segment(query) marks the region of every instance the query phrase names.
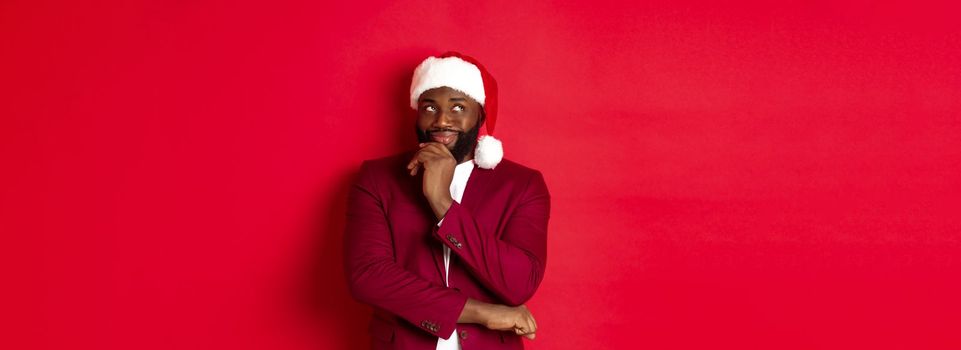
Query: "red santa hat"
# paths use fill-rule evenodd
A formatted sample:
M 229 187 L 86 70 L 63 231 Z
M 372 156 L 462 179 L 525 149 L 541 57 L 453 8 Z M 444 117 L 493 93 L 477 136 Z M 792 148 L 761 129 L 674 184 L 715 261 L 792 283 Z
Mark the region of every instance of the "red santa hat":
M 492 169 L 503 159 L 503 150 L 501 141 L 492 136 L 496 122 L 497 112 L 497 86 L 496 82 L 483 66 L 473 58 L 459 53 L 451 51 L 443 54 L 438 57 L 428 57 L 414 70 L 410 91 L 410 104 L 413 109 L 417 110 L 419 95 L 428 90 L 445 86 L 462 92 L 480 103 L 484 109 L 486 117 L 486 135 L 480 135 L 475 149 L 474 160 L 478 167 Z

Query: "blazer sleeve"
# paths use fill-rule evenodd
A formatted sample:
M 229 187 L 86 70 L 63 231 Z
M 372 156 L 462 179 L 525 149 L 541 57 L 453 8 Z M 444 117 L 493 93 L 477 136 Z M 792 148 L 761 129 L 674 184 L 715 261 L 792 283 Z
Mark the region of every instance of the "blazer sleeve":
M 424 331 L 445 339 L 451 336 L 468 297 L 459 292 L 430 282 L 395 263 L 392 241 L 383 206 L 375 188 L 375 183 L 367 162 L 365 162 L 356 183 L 350 189 L 348 198 L 347 219 L 344 243 L 344 268 L 351 294 L 356 300 L 390 312 L 408 321 Z
M 529 180 L 518 205 L 508 219 L 502 236 L 498 239 L 494 233 L 481 227 L 468 209 L 454 201 L 444 217 L 441 225 L 433 229 L 434 238 L 444 243 L 467 265 L 468 269 L 479 281 L 496 295 L 507 305 L 518 306 L 528 301 L 533 295 L 543 278 L 546 264 L 546 244 L 547 228 L 550 211 L 550 196 L 541 172 L 535 171 Z

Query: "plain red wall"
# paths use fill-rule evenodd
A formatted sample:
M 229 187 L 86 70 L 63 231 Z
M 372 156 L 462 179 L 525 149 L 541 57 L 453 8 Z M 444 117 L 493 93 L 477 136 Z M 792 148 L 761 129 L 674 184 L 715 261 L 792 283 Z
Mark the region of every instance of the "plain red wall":
M 364 349 L 369 308 L 351 301 L 340 268 L 346 190 L 361 161 L 401 151 L 414 143 L 406 95 L 411 71 L 425 56 L 452 49 L 480 58 L 500 81 L 502 107 L 497 131 L 510 158 L 543 171 L 553 196 L 547 276 L 530 305 L 541 328 L 530 349 L 831 348 L 961 349 L 961 42 L 958 6 L 910 1 L 817 1 L 711 5 L 670 1 L 638 5 L 581 1 L 552 4 L 511 1 L 488 3 L 263 1 L 2 1 L 0 8 L 0 226 L 3 236 L 3 349 Z

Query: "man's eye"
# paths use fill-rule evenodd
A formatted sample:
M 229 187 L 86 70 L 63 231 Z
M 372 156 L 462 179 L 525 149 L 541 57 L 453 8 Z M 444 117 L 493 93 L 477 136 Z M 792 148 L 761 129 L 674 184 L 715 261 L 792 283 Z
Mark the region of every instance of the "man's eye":
M 435 112 L 436 110 L 437 109 L 433 106 L 427 106 L 423 109 L 426 111 L 431 112 Z
M 452 110 L 456 112 L 460 112 L 464 111 L 464 107 L 459 105 L 457 105 L 453 107 Z

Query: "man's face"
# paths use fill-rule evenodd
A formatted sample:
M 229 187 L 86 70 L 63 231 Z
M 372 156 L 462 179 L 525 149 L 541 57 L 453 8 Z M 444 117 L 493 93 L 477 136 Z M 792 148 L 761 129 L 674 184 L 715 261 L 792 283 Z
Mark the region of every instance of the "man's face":
M 458 163 L 463 162 L 468 155 L 472 152 L 476 144 L 483 113 L 481 105 L 473 99 L 461 92 L 447 87 L 442 87 L 428 90 L 421 94 L 418 100 L 418 117 L 416 126 L 419 142 L 438 142 L 444 144 L 451 152 Z

